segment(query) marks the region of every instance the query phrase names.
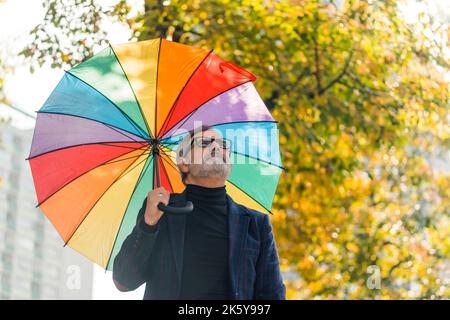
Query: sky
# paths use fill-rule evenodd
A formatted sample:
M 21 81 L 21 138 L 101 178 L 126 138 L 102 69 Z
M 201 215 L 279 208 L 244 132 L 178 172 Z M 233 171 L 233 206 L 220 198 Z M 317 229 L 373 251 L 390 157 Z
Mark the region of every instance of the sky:
M 33 115 L 43 104 L 63 75 L 64 71 L 45 66 L 31 75 L 28 66 L 18 66 L 14 74 L 6 78 L 5 87 L 6 94 L 11 104 Z M 0 45 L 0 51 L 6 48 L 12 52 L 17 52 L 26 45 L 28 32 L 43 19 L 45 13 L 40 0 L 7 0 L 6 3 L 0 4 Z M 113 285 L 110 272 L 105 273 L 100 267 L 95 266 L 94 273 L 93 299 L 142 299 L 144 287 L 129 293 L 121 293 Z M 128 42 L 130 32 L 127 28 L 116 23 L 106 23 L 105 27 L 108 33 L 108 39 L 111 44 Z M 0 105 L 0 116 L 10 116 L 14 126 L 24 129 L 34 128 L 34 120 L 20 114 L 6 107 Z M 410 22 L 415 20 L 421 5 L 412 5 L 405 8 L 405 14 Z M 450 9 L 449 2 L 445 0 L 436 0 L 435 15 L 440 15 Z M 106 7 L 114 4 L 118 0 L 100 0 L 96 2 Z M 130 2 L 140 3 L 143 1 L 135 0 Z
M 5 89 L 7 97 L 11 104 L 29 113 L 33 114 L 42 106 L 46 99 L 62 77 L 64 72 L 62 69 L 53 69 L 48 66 L 45 66 L 31 74 L 27 66 L 23 65 L 15 69 L 14 74 L 6 78 L 5 85 Z M 29 31 L 43 20 L 45 12 L 42 6 L 42 0 L 7 0 L 6 3 L 0 4 L 0 41 L 1 45 L 0 50 L 0 55 L 7 47 L 9 52 L 18 52 L 24 47 L 28 40 L 27 36 Z M 112 44 L 128 42 L 130 32 L 127 28 L 117 23 L 105 23 L 105 27 L 108 33 L 108 39 Z M 34 127 L 34 120 L 6 108 L 0 108 L 0 116 L 6 116 L 10 115 L 15 126 L 26 129 Z M 110 6 L 118 1 L 116 0 L 101 0 L 97 2 L 106 7 Z M 21 63 L 20 59 L 17 59 L 19 66 Z M 140 3 L 137 0 L 133 2 Z
M 12 105 L 32 114 L 38 111 L 64 74 L 63 70 L 52 69 L 48 67 L 44 67 L 31 74 L 27 66 L 21 66 L 16 69 L 14 74 L 6 78 L 5 85 L 6 94 Z M 19 50 L 24 47 L 27 40 L 28 32 L 43 19 L 45 13 L 40 0 L 9 0 L 4 4 L 0 4 L 0 37 L 1 49 L 6 48 L 13 51 Z M 112 281 L 112 273 L 104 271 L 101 267 L 94 265 L 93 294 L 93 299 L 142 299 L 144 292 L 144 286 L 132 292 L 124 293 L 118 291 Z M 34 127 L 35 121 L 4 106 L 0 106 L 0 116 L 11 116 L 13 125 L 23 129 L 29 129 Z M 116 23 L 106 25 L 109 41 L 113 43 L 121 43 L 128 42 L 130 32 L 124 27 Z M 116 3 L 116 1 L 107 0 L 98 2 L 105 6 Z

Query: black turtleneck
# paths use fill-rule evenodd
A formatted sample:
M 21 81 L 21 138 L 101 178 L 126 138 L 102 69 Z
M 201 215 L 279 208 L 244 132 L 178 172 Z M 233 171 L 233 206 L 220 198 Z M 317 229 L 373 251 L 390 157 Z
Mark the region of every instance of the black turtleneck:
M 194 210 L 186 216 L 186 222 L 183 263 L 183 272 L 181 290 L 181 299 L 229 299 L 228 294 L 229 277 L 228 270 L 228 225 L 226 191 L 225 187 L 208 188 L 191 184 L 187 184 L 186 189 L 187 199 L 193 202 L 194 206 Z

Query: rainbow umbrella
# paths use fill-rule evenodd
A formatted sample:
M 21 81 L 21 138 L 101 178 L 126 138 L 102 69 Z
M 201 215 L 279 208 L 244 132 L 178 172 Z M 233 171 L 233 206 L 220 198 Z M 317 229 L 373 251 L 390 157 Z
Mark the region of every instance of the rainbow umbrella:
M 185 189 L 175 162 L 174 149 L 187 132 L 199 123 L 212 126 L 232 141 L 232 173 L 226 183 L 227 193 L 237 202 L 262 212 L 269 213 L 282 169 L 279 150 L 277 125 L 252 83 L 256 78 L 253 74 L 229 62 L 224 61 L 211 51 L 158 38 L 146 41 L 112 45 L 66 72 L 38 113 L 30 153 L 28 157 L 40 208 L 52 223 L 65 243 L 92 261 L 109 270 L 124 240 L 134 227 L 137 215 L 149 191 L 158 185 L 165 187 L 168 191 L 178 193 Z

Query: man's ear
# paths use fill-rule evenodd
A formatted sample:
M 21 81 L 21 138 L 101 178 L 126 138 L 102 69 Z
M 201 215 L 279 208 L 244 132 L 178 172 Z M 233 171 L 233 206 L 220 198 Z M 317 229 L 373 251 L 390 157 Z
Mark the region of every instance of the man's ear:
M 189 167 L 187 162 L 185 158 L 180 158 L 178 164 L 178 168 L 179 168 L 181 172 L 186 173 L 190 172 L 189 171 Z

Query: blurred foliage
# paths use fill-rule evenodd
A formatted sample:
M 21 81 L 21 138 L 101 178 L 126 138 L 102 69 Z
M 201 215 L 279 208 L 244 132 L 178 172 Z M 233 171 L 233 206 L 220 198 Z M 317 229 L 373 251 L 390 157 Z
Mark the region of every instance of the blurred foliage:
M 9 100 L 7 98 L 5 91 L 5 80 L 7 76 L 7 75 L 12 74 L 14 69 L 12 65 L 6 61 L 5 56 L 6 53 L 0 47 L 0 108 L 5 107 L 4 105 L 9 104 Z M 0 115 L 0 124 L 3 123 L 9 123 L 11 119 Z M 1 181 L 2 181 L 2 177 L 0 176 L 0 183 Z M 0 4 L 1 6 L 1 2 L 0 0 Z M 1 186 L 1 182 L 0 184 L 0 188 Z
M 7 68 L 7 63 L 5 63 L 4 50 L 0 46 L 0 104 L 6 102 L 6 98 L 4 90 L 4 82 L 8 67 Z M 0 0 L 0 9 L 5 2 L 4 0 Z
M 448 69 L 447 25 L 437 25 L 434 17 L 424 10 L 412 25 L 402 16 L 398 6 L 406 6 L 406 1 L 340 1 L 338 6 L 333 1 L 279 0 L 142 1 L 142 6 L 122 0 L 107 11 L 92 1 L 66 0 L 45 0 L 47 11 L 44 22 L 31 32 L 32 40 L 22 54 L 39 65 L 49 60 L 56 67 L 70 67 L 92 54 L 93 45 L 107 42 L 101 27 L 101 19 L 111 19 L 129 26 L 134 41 L 162 36 L 183 43 L 214 49 L 218 55 L 242 66 L 258 76 L 256 86 L 279 123 L 283 165 L 290 170 L 282 176 L 275 201 L 272 220 L 290 299 L 334 298 L 450 298 L 450 219 L 448 82 L 444 79 Z M 368 289 L 371 264 L 380 268 L 381 289 Z
M 45 62 L 50 62 L 50 66 L 53 68 L 64 66 L 72 66 L 80 62 L 93 54 L 93 44 L 106 46 L 106 33 L 100 26 L 102 21 L 106 16 L 101 7 L 93 0 L 71 0 L 63 1 L 45 0 L 41 2 L 46 10 L 43 22 L 31 30 L 29 43 L 20 54 L 25 57 L 32 57 L 35 63 L 31 65 L 30 69 L 33 73 L 36 66 L 42 67 Z
M 4 84 L 5 86 L 5 80 L 8 75 L 13 74 L 14 70 L 14 67 L 9 63 L 5 57 L 6 52 L 1 51 L 0 49 L 0 104 L 5 104 L 9 103 L 5 93 L 5 89 Z

